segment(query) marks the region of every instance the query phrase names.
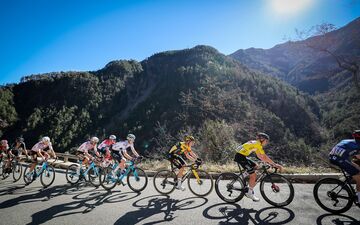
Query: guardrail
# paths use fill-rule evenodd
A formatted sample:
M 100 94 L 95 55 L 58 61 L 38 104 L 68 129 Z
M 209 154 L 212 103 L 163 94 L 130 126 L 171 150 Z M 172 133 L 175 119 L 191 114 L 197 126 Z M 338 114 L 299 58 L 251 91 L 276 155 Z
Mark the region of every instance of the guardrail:
M 69 159 L 71 159 L 71 161 L 75 161 L 75 162 L 80 158 L 75 155 L 70 154 L 66 152 L 67 153 L 56 153 L 57 157 L 63 159 L 64 162 L 66 163 L 70 161 Z
M 318 180 L 322 178 L 327 177 L 338 178 L 342 176 L 342 174 L 338 173 L 316 173 L 312 174 L 282 174 L 293 182 L 296 183 L 314 183 Z M 67 153 L 56 153 L 58 160 L 49 159 L 49 163 L 50 161 L 54 167 L 65 169 L 69 166 L 74 163 L 76 163 L 79 158 L 75 155 L 70 154 L 66 152 Z M 157 172 L 155 171 L 148 170 L 146 171 L 148 176 L 152 176 Z M 210 174 L 212 175 L 215 180 L 220 174 L 221 173 L 219 173 L 211 172 Z M 26 159 L 26 156 L 23 155 L 19 157 L 22 159 Z M 39 162 L 42 159 L 38 158 Z

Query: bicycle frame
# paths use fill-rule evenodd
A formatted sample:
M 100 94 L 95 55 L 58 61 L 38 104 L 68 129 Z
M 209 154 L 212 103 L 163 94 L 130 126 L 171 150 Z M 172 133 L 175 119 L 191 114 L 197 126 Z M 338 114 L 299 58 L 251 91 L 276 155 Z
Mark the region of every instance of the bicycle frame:
M 31 171 L 32 174 L 35 173 L 37 178 L 38 177 L 39 177 L 43 171 L 47 169 L 48 167 L 48 162 L 46 161 L 45 160 L 42 164 L 41 169 L 40 167 L 40 171 L 39 169 L 37 173 L 36 168 L 36 166 L 33 171 Z
M 194 163 L 192 164 L 183 166 L 186 168 L 189 168 L 186 173 L 185 173 L 181 179 L 181 182 L 184 182 L 188 177 L 191 173 L 191 171 L 194 175 L 198 183 L 200 182 L 200 178 L 197 172 L 197 170 L 199 166 L 196 166 L 198 165 Z M 171 164 L 171 171 L 176 172 L 174 171 L 175 169 L 172 163 Z M 174 184 L 175 186 L 175 183 Z
M 121 176 L 111 177 L 111 180 L 114 182 L 121 182 L 123 178 L 127 176 L 130 172 L 131 171 L 135 172 L 134 173 L 134 175 L 137 179 L 138 177 L 138 175 L 135 169 L 136 168 L 135 165 L 134 161 L 131 160 L 131 161 L 125 163 L 129 166 L 126 169 L 125 173 L 120 175 Z M 112 168 L 113 171 L 116 167 L 117 167 L 118 163 L 117 161 Z
M 261 167 L 255 170 L 255 174 L 257 170 L 258 171 L 261 171 L 261 174 L 258 176 L 257 176 L 255 184 L 256 185 L 260 182 L 261 182 L 262 179 L 269 174 L 268 169 L 271 167 L 267 165 L 262 165 Z M 243 173 L 246 171 L 243 169 L 242 168 L 238 162 L 238 165 L 240 173 L 238 176 L 241 177 L 244 182 L 245 186 L 247 186 L 247 182 L 248 183 L 243 175 Z M 275 173 L 277 172 L 277 170 L 275 167 L 275 172 L 272 173 Z
M 94 169 L 95 172 L 98 177 L 99 173 L 97 169 L 97 167 L 95 163 L 95 162 L 92 161 L 88 167 L 85 171 L 84 170 L 83 172 L 81 167 L 80 170 L 80 174 L 85 177 L 88 173 L 91 170 L 89 169 Z M 82 162 L 80 159 L 79 163 L 82 168 L 82 163 Z
M 336 193 L 336 197 L 338 198 L 349 199 L 355 202 L 356 197 L 357 198 L 355 189 L 353 187 L 351 184 L 352 182 L 352 176 L 348 175 L 342 168 L 341 171 L 345 177 L 346 178 L 344 184 L 338 192 Z M 337 195 L 341 192 L 340 191 L 346 186 L 348 186 L 351 192 L 351 196 L 347 197 Z M 336 189 L 338 187 L 335 187 L 332 191 Z M 331 197 L 330 195 L 329 197 Z

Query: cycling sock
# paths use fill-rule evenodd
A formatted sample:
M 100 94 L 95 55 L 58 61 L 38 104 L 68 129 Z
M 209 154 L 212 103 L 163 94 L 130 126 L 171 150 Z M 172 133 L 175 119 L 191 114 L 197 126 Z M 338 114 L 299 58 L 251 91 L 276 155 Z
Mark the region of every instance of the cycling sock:
M 360 192 L 357 192 L 358 202 L 359 204 L 360 202 Z

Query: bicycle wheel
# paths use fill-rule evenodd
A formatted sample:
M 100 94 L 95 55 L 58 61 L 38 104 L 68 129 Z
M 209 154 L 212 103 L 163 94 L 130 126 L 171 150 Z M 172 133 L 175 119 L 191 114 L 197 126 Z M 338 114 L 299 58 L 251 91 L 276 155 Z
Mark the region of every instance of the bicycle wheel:
M 95 187 L 99 187 L 100 185 L 100 175 L 99 171 L 100 172 L 98 167 L 93 167 L 89 169 L 88 174 L 88 178 L 91 184 Z
M 344 213 L 351 208 L 353 202 L 352 199 L 352 193 L 350 189 L 347 184 L 337 179 L 333 178 L 325 178 L 318 181 L 315 185 L 313 191 L 314 196 L 315 200 L 320 207 L 329 212 L 336 214 Z
M 135 192 L 140 192 L 146 188 L 148 182 L 148 178 L 146 173 L 145 172 L 145 171 L 140 168 L 134 168 L 134 169 L 130 171 L 130 172 L 127 176 L 127 182 L 129 186 L 129 188 Z
M 3 171 L 3 160 L 1 156 L 0 161 L 0 174 L 2 177 Z M 1 153 L 0 152 L 0 154 L 1 154 Z
M 153 182 L 155 188 L 160 194 L 167 195 L 173 192 L 174 191 L 177 178 L 176 174 L 172 171 L 168 170 L 162 170 L 160 171 L 159 171 L 154 175 Z
M 106 190 L 110 190 L 114 188 L 116 186 L 117 182 L 117 178 L 112 176 L 112 168 L 110 167 L 106 167 L 108 168 L 103 168 L 100 172 L 99 181 L 100 179 L 100 185 Z
M 33 173 L 35 172 L 34 170 L 31 172 L 29 172 L 30 168 L 30 165 L 27 165 L 24 170 L 23 178 L 26 185 L 27 183 L 27 185 L 30 184 L 33 180 Z
M 4 162 L 2 166 L 2 175 L 3 179 L 7 179 L 5 178 L 9 177 L 9 169 L 7 169 L 5 168 L 6 162 Z
M 16 162 L 15 162 L 11 165 L 13 166 L 12 173 L 13 178 L 14 182 L 16 182 L 21 178 L 22 172 L 22 165 L 20 163 Z
M 67 168 L 65 173 L 66 177 L 66 179 L 69 183 L 74 184 L 78 183 L 80 179 L 80 166 L 77 164 L 72 164 Z
M 245 191 L 245 184 L 244 182 L 237 174 L 228 172 L 230 173 L 224 173 L 220 174 L 220 175 L 215 182 L 215 190 L 218 196 L 224 201 L 228 203 L 234 203 L 239 201 L 244 197 Z
M 44 188 L 48 187 L 54 182 L 55 178 L 55 171 L 53 167 L 49 165 L 48 165 L 46 169 L 42 171 L 41 176 L 40 174 L 40 178 L 41 184 L 42 184 Z
M 265 200 L 267 202 L 272 205 L 276 207 L 282 207 L 287 205 L 291 203 L 294 197 L 294 189 L 292 184 L 288 179 L 283 176 L 279 174 L 273 173 L 274 174 L 269 174 L 267 175 L 261 180 L 260 185 L 260 191 L 262 196 Z
M 202 197 L 207 195 L 212 191 L 213 187 L 213 180 L 211 175 L 207 172 L 203 170 L 199 169 L 196 170 L 191 172 L 188 178 L 188 185 L 189 189 L 194 195 Z

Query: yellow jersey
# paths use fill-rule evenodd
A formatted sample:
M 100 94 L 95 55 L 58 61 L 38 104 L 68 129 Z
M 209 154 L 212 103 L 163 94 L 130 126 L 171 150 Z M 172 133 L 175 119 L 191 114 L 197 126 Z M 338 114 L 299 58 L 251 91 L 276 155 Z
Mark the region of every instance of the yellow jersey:
M 184 142 L 179 142 L 179 143 L 175 145 L 170 149 L 169 153 L 172 154 L 176 154 L 181 155 L 187 153 L 185 152 L 190 152 L 192 151 L 190 146 L 186 145 L 186 143 Z
M 245 156 L 249 156 L 252 152 L 255 152 L 257 154 L 265 154 L 265 151 L 264 151 L 262 146 L 260 142 L 261 141 L 253 140 L 254 141 L 249 141 L 242 145 L 240 150 L 237 152 Z

